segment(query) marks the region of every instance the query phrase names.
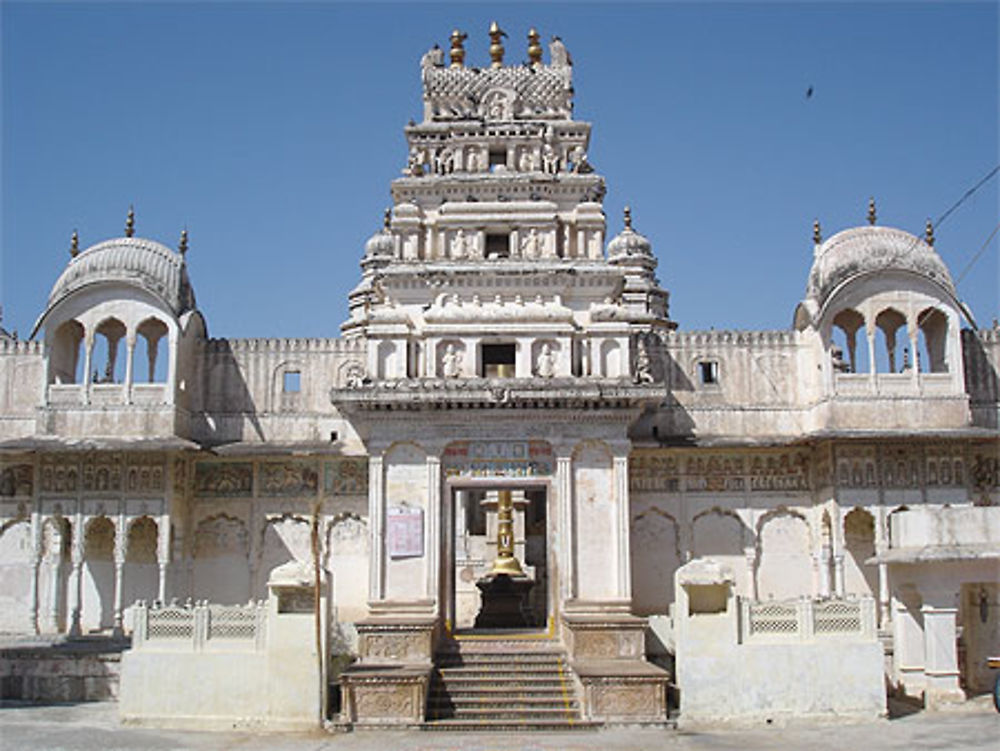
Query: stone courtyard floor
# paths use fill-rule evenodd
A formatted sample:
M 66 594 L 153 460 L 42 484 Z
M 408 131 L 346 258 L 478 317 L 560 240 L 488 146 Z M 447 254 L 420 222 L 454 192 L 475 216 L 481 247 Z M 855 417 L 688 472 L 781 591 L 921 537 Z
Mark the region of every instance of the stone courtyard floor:
M 946 749 L 960 751 L 996 751 L 1000 746 L 1000 716 L 985 696 L 946 712 L 916 712 L 896 719 L 848 724 L 816 724 L 704 732 L 649 729 L 613 729 L 570 733 L 504 734 L 374 731 L 337 734 L 256 734 L 236 732 L 201 732 L 145 729 L 119 726 L 116 703 L 93 703 L 69 705 L 31 705 L 0 702 L 0 750 L 9 751 L 25 749 L 53 751 L 198 750 L 270 751 L 326 749 L 340 751 L 395 751 L 400 748 L 421 751 L 609 751 L 663 749 L 721 751 L 727 749 L 743 751 L 799 749 L 806 751 L 913 751 Z

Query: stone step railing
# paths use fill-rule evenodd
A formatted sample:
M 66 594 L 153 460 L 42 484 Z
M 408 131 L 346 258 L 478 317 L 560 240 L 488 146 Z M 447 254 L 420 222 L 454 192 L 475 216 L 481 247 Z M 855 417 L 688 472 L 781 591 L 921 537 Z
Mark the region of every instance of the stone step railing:
M 874 599 L 869 597 L 839 599 L 808 599 L 773 601 L 756 601 L 740 598 L 740 643 L 809 641 L 828 638 L 841 638 L 867 640 L 876 638 L 876 611 Z
M 134 607 L 133 649 L 151 648 L 184 651 L 206 651 L 218 648 L 260 651 L 265 648 L 267 613 L 264 600 L 242 606 L 233 606 L 210 604 L 206 601 L 164 604 L 139 600 Z

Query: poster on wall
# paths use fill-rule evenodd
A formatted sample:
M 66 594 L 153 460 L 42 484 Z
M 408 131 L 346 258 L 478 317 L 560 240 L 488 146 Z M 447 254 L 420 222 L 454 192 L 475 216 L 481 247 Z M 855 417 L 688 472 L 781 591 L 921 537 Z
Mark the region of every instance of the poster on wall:
M 389 556 L 393 558 L 418 557 L 423 555 L 423 509 L 399 506 L 388 508 L 387 513 L 387 543 Z

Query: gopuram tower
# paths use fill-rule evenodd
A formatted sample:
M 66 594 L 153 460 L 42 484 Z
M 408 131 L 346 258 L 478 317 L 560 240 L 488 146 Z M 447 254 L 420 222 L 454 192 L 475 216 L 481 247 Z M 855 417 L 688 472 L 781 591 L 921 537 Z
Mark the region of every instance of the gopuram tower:
M 573 119 L 572 61 L 562 41 L 553 36 L 545 63 L 538 31 L 528 32 L 527 63 L 504 64 L 503 30 L 492 24 L 487 67 L 467 67 L 464 32 L 453 30 L 448 51 L 435 46 L 421 59 L 424 119 L 404 128 L 409 151 L 402 177 L 394 179 L 384 225 L 366 244 L 361 281 L 350 294 L 344 336 L 365 341 L 368 360 L 330 393 L 333 403 L 364 439 L 369 456 L 370 568 L 368 618 L 359 624 L 361 661 L 342 677 L 350 721 L 360 724 L 406 723 L 451 716 L 440 708 L 457 706 L 440 679 L 445 666 L 472 647 L 512 654 L 525 647 L 551 655 L 582 690 L 564 709 L 564 721 L 663 720 L 665 673 L 643 661 L 643 620 L 631 613 L 628 492 L 629 429 L 644 408 L 664 400 L 660 333 L 673 328 L 649 240 L 634 230 L 627 208 L 624 230 L 606 245 L 605 184 L 587 158 L 591 124 Z

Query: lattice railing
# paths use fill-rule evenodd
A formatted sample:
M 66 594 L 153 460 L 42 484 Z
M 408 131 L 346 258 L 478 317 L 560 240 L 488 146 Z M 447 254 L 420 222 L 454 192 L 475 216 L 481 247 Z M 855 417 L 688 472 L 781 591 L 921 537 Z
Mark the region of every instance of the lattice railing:
M 775 641 L 782 642 L 829 638 L 874 639 L 876 634 L 874 601 L 871 597 L 815 600 L 805 598 L 796 600 L 770 601 L 753 601 L 740 599 L 740 627 L 741 641 Z
M 149 605 L 144 601 L 138 601 L 133 608 L 133 647 L 137 649 L 147 645 L 174 650 L 200 651 L 213 648 L 213 643 L 226 642 L 228 650 L 233 648 L 233 641 L 243 644 L 240 648 L 256 651 L 264 648 L 266 620 L 266 610 L 263 601 L 242 606 L 211 605 L 204 601 L 164 605 L 157 603 Z

